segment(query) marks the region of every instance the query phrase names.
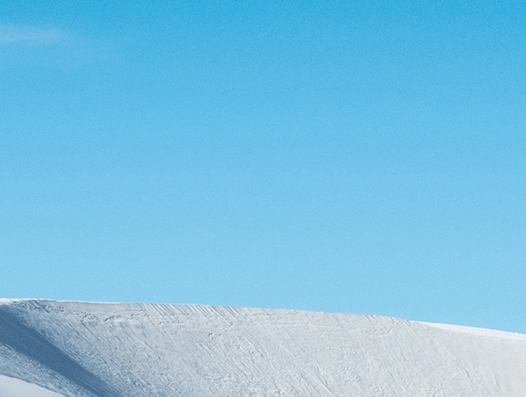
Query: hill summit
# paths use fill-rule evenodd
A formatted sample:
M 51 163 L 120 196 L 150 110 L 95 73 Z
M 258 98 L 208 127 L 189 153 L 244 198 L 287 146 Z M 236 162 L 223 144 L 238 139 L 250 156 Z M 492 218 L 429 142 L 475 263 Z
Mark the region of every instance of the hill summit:
M 314 312 L 187 305 L 86 303 L 37 300 L 0 300 L 0 397 L 270 397 L 274 396 L 301 397 L 403 397 L 526 397 L 526 335 L 457 326 L 423 323 L 376 316 L 320 313 Z

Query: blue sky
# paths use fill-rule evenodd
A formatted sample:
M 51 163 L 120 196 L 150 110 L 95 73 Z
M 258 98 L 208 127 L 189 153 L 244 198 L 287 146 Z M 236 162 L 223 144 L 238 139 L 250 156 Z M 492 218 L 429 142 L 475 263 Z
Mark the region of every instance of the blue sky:
M 104 301 L 145 301 L 285 308 L 388 315 L 410 319 L 490 327 L 526 333 L 526 84 L 526 4 L 522 1 L 370 1 L 314 1 L 264 2 L 152 1 L 74 2 L 3 1 L 0 6 L 0 292 L 1 296 Z

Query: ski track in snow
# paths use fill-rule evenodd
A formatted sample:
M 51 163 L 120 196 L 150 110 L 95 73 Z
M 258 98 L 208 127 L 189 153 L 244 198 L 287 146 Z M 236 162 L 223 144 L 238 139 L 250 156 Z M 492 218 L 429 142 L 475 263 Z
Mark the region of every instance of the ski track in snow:
M 0 397 L 245 397 L 249 396 L 324 397 L 346 396 L 361 397 L 526 397 L 526 335 L 448 325 L 413 322 L 386 317 L 306 312 L 302 311 L 255 309 L 190 305 L 132 304 L 112 304 L 34 300 L 0 300 Z

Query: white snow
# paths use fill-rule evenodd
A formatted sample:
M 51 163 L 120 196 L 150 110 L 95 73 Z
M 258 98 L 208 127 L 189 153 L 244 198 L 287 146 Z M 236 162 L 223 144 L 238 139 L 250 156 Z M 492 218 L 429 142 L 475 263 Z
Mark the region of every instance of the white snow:
M 25 382 L 21 380 L 0 375 L 0 396 L 3 397 L 65 397 L 61 395 L 50 391 L 30 383 Z
M 170 396 L 195 397 L 277 396 L 298 397 L 320 396 L 387 397 L 522 397 L 526 396 L 526 335 L 438 324 L 421 323 L 376 316 L 316 313 L 312 312 L 184 305 L 128 304 L 102 304 L 29 300 L 0 301 L 0 375 L 0 397 L 8 379 L 15 378 L 69 397 L 166 397 Z M 27 395 L 45 397 L 52 395 L 21 394 L 8 397 Z

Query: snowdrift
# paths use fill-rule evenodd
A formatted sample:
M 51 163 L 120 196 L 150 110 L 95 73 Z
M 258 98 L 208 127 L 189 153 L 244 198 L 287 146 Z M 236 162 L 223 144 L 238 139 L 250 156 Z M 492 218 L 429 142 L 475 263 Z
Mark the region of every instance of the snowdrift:
M 5 397 L 240 397 L 299 396 L 408 397 L 522 397 L 526 396 L 526 335 L 463 327 L 412 322 L 386 317 L 293 311 L 181 305 L 133 304 L 104 304 L 34 300 L 1 300 L 0 305 L 0 396 Z

